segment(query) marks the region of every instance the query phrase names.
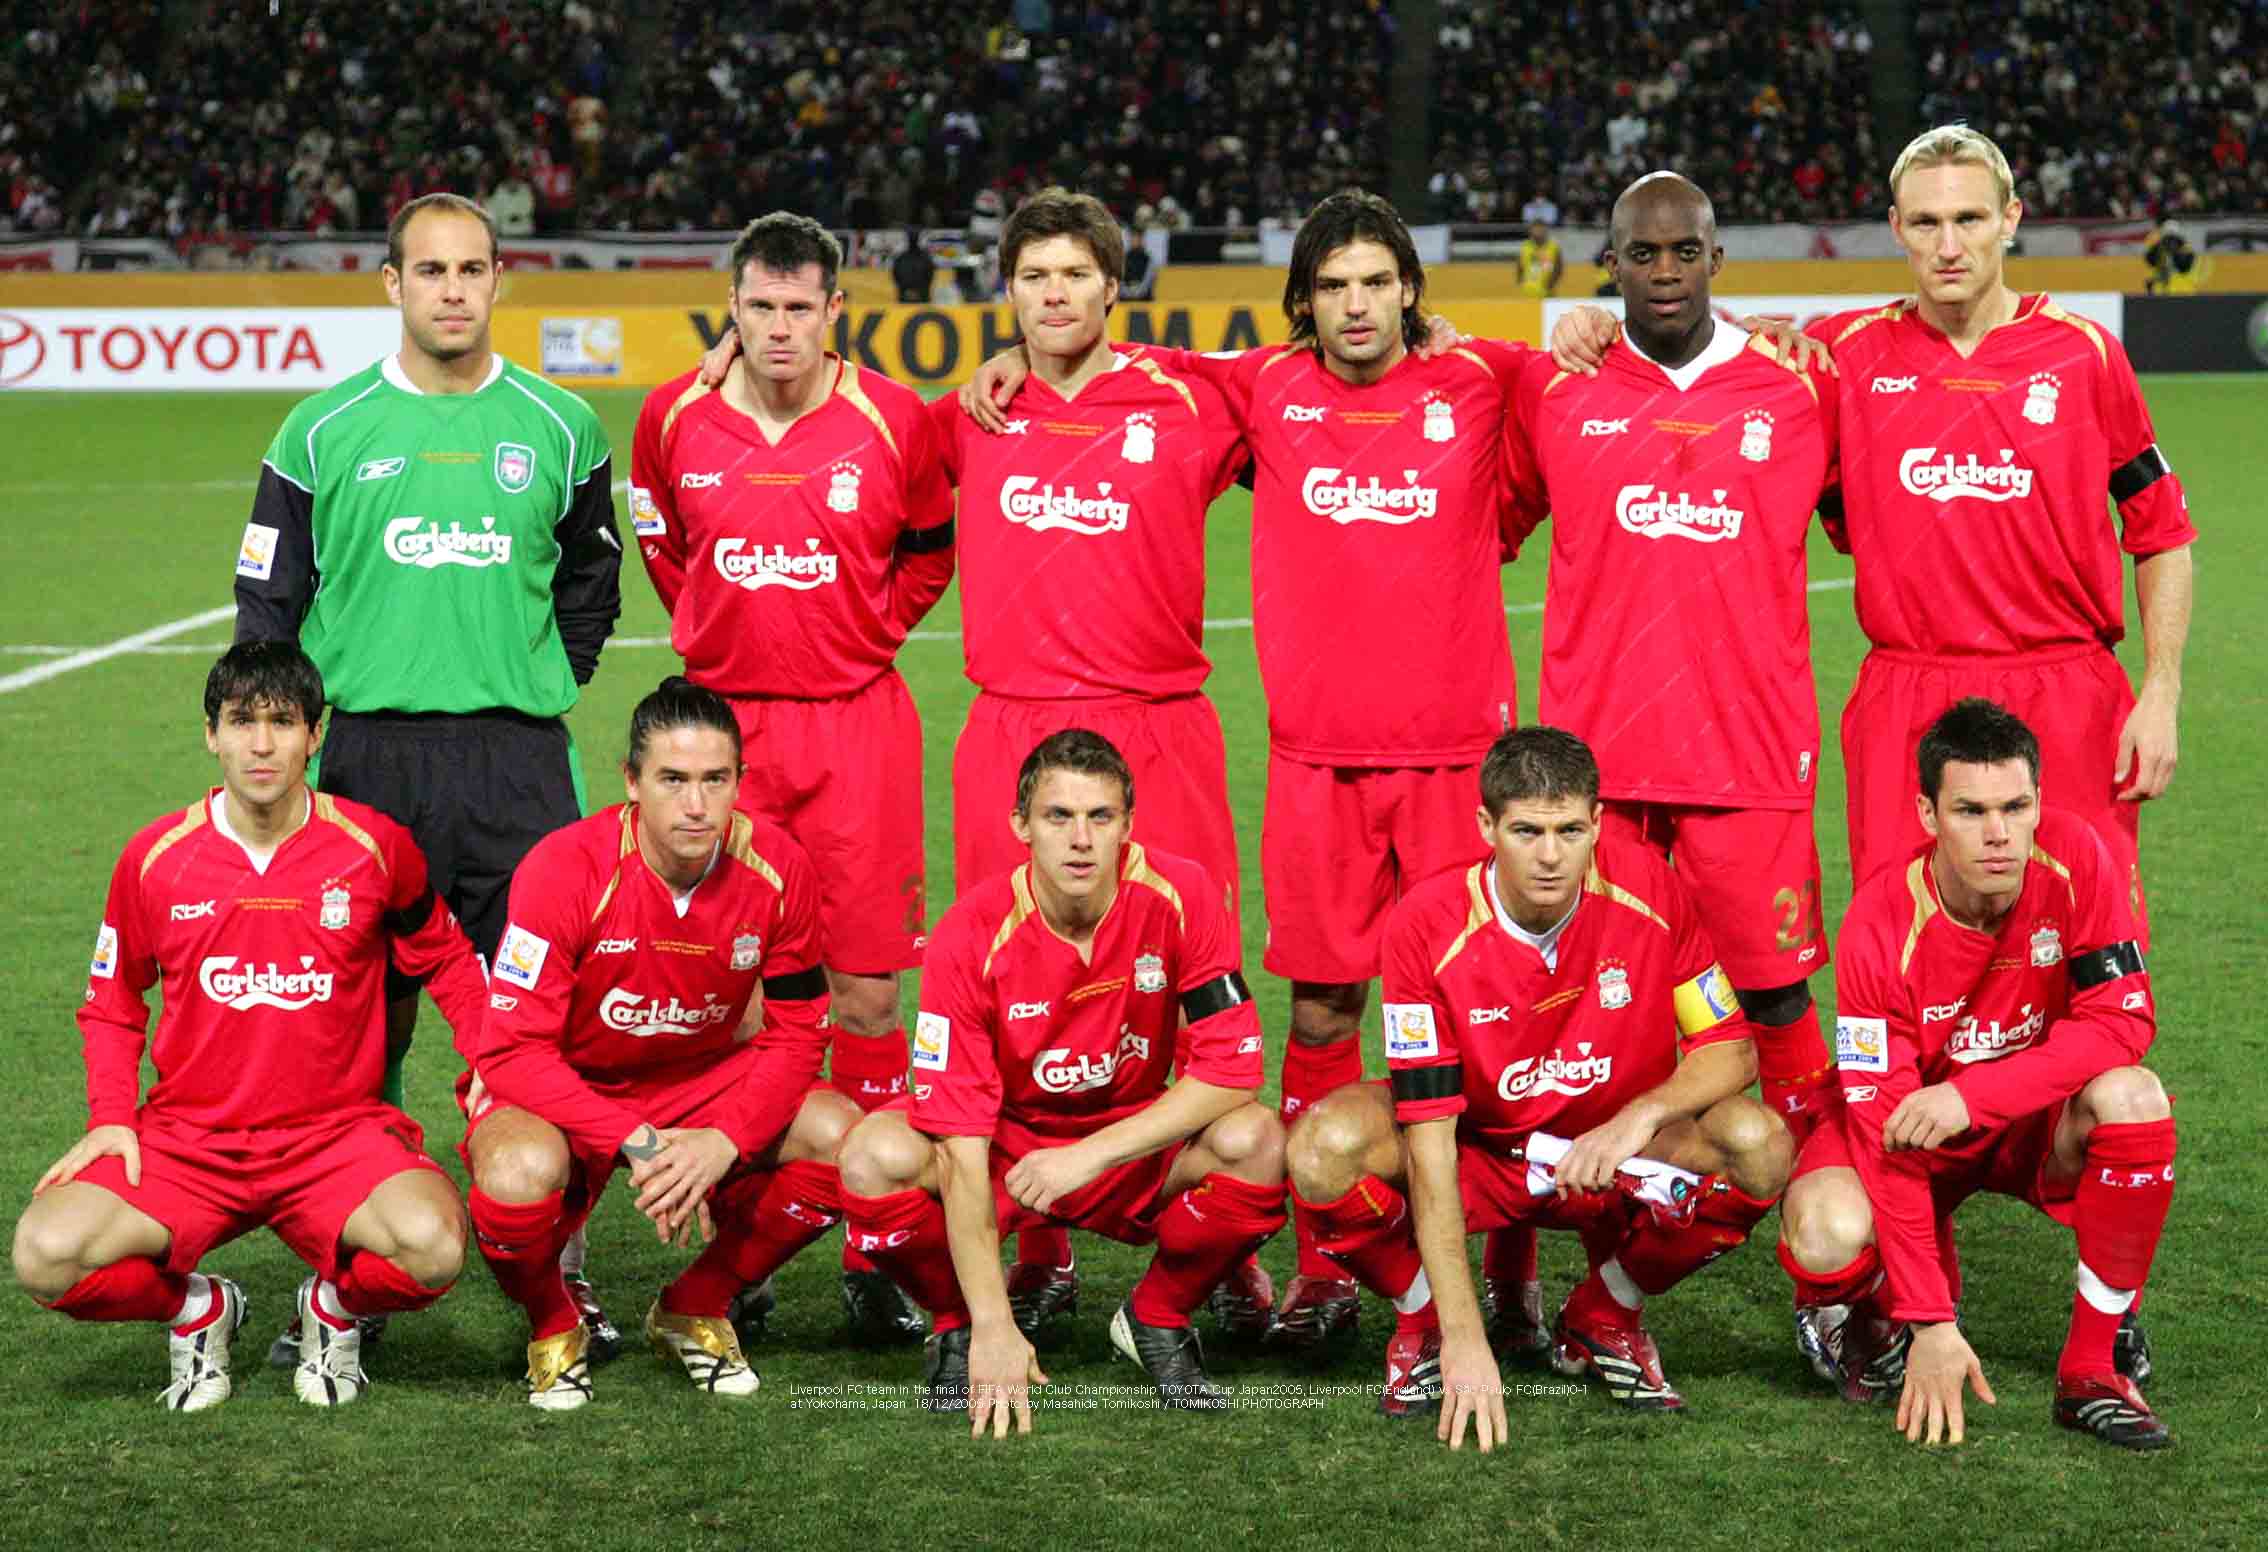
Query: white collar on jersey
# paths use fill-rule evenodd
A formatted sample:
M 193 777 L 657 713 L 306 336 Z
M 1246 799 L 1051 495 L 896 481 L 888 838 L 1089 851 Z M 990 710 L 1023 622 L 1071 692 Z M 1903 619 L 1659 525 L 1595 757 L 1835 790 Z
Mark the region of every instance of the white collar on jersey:
M 1635 354 L 1657 366 L 1681 392 L 1689 390 L 1708 369 L 1738 357 L 1749 343 L 1750 335 L 1738 326 L 1720 316 L 1715 318 L 1715 327 L 1711 341 L 1692 361 L 1674 368 L 1654 360 L 1641 349 L 1626 329 L 1619 338 Z
M 418 396 L 424 396 L 421 390 L 414 385 L 400 369 L 398 352 L 383 358 L 382 372 L 387 382 L 403 392 Z M 492 354 L 491 368 L 475 393 L 483 391 L 499 379 L 505 367 L 505 359 L 500 353 Z
M 1529 931 L 1513 920 L 1505 910 L 1496 884 L 1496 866 L 1493 860 L 1488 864 L 1485 881 L 1488 898 L 1498 923 L 1512 937 L 1536 950 L 1543 959 L 1548 970 L 1556 972 L 1560 939 L 1580 904 L 1580 892 L 1566 914 L 1554 925 L 1540 934 Z
M 264 875 L 275 853 L 285 841 L 305 827 L 312 817 L 313 795 L 311 790 L 306 790 L 306 801 L 300 820 L 264 855 L 257 852 L 232 829 L 226 816 L 226 788 L 221 788 L 208 796 L 209 817 L 217 833 L 243 850 L 249 863 L 257 874 Z

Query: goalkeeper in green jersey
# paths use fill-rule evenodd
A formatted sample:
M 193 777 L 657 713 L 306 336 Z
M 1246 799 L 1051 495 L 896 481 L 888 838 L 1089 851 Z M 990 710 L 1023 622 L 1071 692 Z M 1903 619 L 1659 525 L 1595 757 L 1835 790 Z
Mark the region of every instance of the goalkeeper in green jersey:
M 578 762 L 562 717 L 590 677 L 619 612 L 621 548 L 613 510 L 610 445 L 597 416 L 584 401 L 494 353 L 489 323 L 498 288 L 496 225 L 479 204 L 452 194 L 430 194 L 406 204 L 390 223 L 384 285 L 403 320 L 401 350 L 293 408 L 268 450 L 236 563 L 236 640 L 295 639 L 320 667 L 334 707 L 318 775 L 322 790 L 371 804 L 408 827 L 429 861 L 434 883 L 487 963 L 495 961 L 514 869 L 538 839 L 582 816 Z M 416 1018 L 418 983 L 389 976 L 387 1100 L 400 1104 L 402 1062 Z

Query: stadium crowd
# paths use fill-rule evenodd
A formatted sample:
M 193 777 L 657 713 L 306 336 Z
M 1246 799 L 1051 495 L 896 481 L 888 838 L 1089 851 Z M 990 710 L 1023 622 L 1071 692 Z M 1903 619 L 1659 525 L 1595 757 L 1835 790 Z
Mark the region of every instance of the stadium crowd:
M 161 34 L 156 12 L 145 6 L 123 3 L 54 4 L 52 0 L 8 0 L 8 41 L 0 57 L 0 183 L 7 195 L 0 213 L 0 231 L 51 232 L 74 220 L 113 223 L 118 215 L 110 181 L 89 165 L 89 150 L 145 106 Z

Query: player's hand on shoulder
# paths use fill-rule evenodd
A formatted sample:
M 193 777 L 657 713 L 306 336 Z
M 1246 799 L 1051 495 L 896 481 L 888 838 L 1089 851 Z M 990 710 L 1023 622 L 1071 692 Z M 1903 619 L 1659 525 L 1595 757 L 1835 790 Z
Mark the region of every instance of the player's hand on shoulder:
M 1563 315 L 1553 329 L 1548 349 L 1560 370 L 1584 376 L 1595 376 L 1607 350 L 1620 334 L 1620 320 L 1604 309 L 1586 304 L 1572 309 Z
M 1895 1423 L 1910 1442 L 1961 1444 L 1966 1436 L 1961 1392 L 1966 1383 L 1985 1404 L 1997 1405 L 1996 1397 L 1985 1379 L 1980 1362 L 1955 1322 L 1949 1321 L 1917 1326 L 1913 1335 Z
M 957 393 L 959 408 L 988 433 L 999 434 L 1009 422 L 1003 411 L 1030 372 L 1021 345 L 996 354 L 981 364 L 976 373 Z
M 1459 1338 L 1444 1334 L 1440 1358 L 1443 1395 L 1436 1436 L 1453 1450 L 1460 1450 L 1469 1424 L 1479 1452 L 1490 1453 L 1497 1444 L 1509 1441 L 1501 1373 L 1484 1337 L 1476 1331 Z
M 127 1125 L 114 1123 L 93 1127 L 85 1134 L 40 1177 L 33 1190 L 34 1197 L 53 1186 L 67 1183 L 100 1158 L 115 1155 L 121 1157 L 129 1185 L 140 1186 L 141 1164 L 137 1131 Z
M 1470 342 L 1472 338 L 1443 315 L 1429 313 L 1425 318 L 1427 330 L 1426 338 L 1417 347 L 1415 354 L 1421 359 L 1434 359 Z
M 1563 1197 L 1611 1189 L 1618 1170 L 1652 1138 L 1655 1128 L 1646 1118 L 1624 1111 L 1577 1137 L 1554 1171 L 1554 1181 Z
M 1884 1124 L 1884 1147 L 1892 1152 L 1904 1149 L 1932 1149 L 1969 1130 L 1971 1118 L 1965 1100 L 1954 1083 L 1946 1082 L 1920 1088 L 1901 1101 Z
M 720 388 L 725 381 L 740 351 L 740 343 L 737 328 L 728 328 L 703 357 L 698 370 L 698 385 L 712 390 Z
M 1056 1148 L 1040 1149 L 1026 1154 L 1008 1171 L 1004 1182 L 1013 1200 L 1034 1211 L 1048 1212 L 1057 1201 L 1082 1189 L 1103 1172 L 1100 1164 L 1090 1159 L 1078 1143 Z
M 1770 346 L 1775 360 L 1804 372 L 1819 370 L 1838 375 L 1829 346 L 1823 341 L 1805 333 L 1788 320 L 1764 315 L 1751 315 L 1738 318 L 1739 325 L 1750 333 L 1764 338 Z
M 972 1437 L 982 1437 L 989 1422 L 995 1439 L 1006 1438 L 1012 1421 L 1017 1434 L 1031 1433 L 1030 1387 L 1049 1382 L 1037 1361 L 1036 1350 L 1009 1319 L 994 1324 L 978 1322 L 972 1329 L 969 1353 L 969 1409 L 972 1420 Z

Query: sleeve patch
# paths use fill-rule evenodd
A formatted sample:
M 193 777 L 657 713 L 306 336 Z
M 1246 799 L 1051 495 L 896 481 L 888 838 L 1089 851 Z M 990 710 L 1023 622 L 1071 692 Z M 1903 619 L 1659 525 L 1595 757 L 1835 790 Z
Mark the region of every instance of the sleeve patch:
M 942 1015 L 924 1011 L 918 1014 L 911 1047 L 913 1068 L 931 1071 L 944 1071 L 948 1065 L 951 1021 Z
M 1678 1025 L 1682 1034 L 1690 1038 L 1726 1022 L 1739 1012 L 1739 1005 L 1728 979 L 1719 965 L 1712 964 L 1699 975 L 1674 988 L 1673 1001 Z
M 1885 1074 L 1889 1071 L 1887 1021 L 1883 1019 L 1837 1017 L 1835 1040 L 1837 1066 L 1843 1072 Z
M 247 522 L 241 542 L 235 573 L 243 577 L 263 581 L 271 579 L 280 532 L 276 527 Z
M 634 531 L 639 536 L 657 536 L 667 533 L 666 522 L 651 494 L 646 488 L 631 484 L 629 494 Z
M 90 978 L 113 979 L 116 973 L 119 947 L 118 933 L 112 924 L 105 922 L 100 926 L 90 966 Z
M 1391 1061 L 1425 1060 L 1438 1057 L 1440 1050 L 1434 1008 L 1428 1003 L 1408 1004 L 1387 1003 L 1383 1009 L 1387 1058 Z
M 547 940 L 513 924 L 509 928 L 499 948 L 494 974 L 496 978 L 527 990 L 535 988 L 551 947 Z

